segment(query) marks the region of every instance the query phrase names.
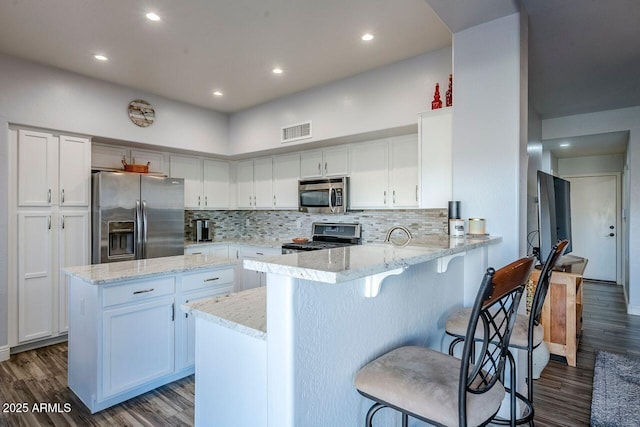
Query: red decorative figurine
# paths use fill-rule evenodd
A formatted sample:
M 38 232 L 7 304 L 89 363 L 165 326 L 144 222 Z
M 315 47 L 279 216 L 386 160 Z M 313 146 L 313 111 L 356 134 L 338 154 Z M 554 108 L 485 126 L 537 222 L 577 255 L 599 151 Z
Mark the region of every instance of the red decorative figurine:
M 449 85 L 445 95 L 446 105 L 448 107 L 452 106 L 452 74 L 449 74 Z
M 442 108 L 442 101 L 440 100 L 439 85 L 437 82 L 435 86 L 434 98 L 432 102 L 432 110 Z

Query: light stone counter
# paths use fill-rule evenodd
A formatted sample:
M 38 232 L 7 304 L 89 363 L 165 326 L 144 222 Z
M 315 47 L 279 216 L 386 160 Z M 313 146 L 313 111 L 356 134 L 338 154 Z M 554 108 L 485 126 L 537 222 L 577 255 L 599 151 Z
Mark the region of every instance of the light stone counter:
M 205 255 L 192 255 L 186 256 L 181 255 L 177 256 L 157 258 L 90 265 L 65 268 L 61 270 L 72 277 L 79 278 L 91 284 L 101 285 L 134 279 L 139 279 L 186 272 L 215 267 L 236 266 L 236 260 Z
M 492 236 L 473 238 L 451 238 L 447 236 L 435 236 L 412 240 L 410 245 L 403 247 L 394 246 L 390 244 L 369 244 L 317 251 L 302 252 L 278 256 L 267 257 L 259 259 L 247 259 L 242 263 L 245 269 L 253 270 L 295 278 L 333 284 L 350 281 L 425 262 L 458 254 L 481 247 L 501 242 L 503 238 Z
M 228 295 L 210 298 L 183 305 L 180 307 L 183 311 L 193 315 L 197 318 L 204 319 L 253 337 L 266 340 L 266 287 L 260 287 L 236 293 L 233 293 Z

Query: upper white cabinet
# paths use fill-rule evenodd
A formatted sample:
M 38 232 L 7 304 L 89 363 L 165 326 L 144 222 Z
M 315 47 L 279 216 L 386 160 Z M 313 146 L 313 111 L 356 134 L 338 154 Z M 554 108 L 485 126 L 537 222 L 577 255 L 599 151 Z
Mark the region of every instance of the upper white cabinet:
M 253 188 L 254 172 L 254 165 L 253 160 L 246 160 L 236 162 L 236 181 L 237 203 L 238 208 L 253 208 L 255 205 Z
M 52 134 L 27 130 L 18 130 L 17 154 L 18 172 L 18 205 L 22 207 L 49 206 L 55 205 L 66 206 L 89 206 L 90 166 L 91 147 L 89 139 L 83 138 L 63 136 L 53 136 Z
M 253 172 L 254 181 L 253 185 L 254 203 L 255 208 L 273 208 L 273 188 L 272 183 L 273 165 L 271 156 L 266 158 L 261 158 L 253 160 L 254 168 L 254 174 Z
M 300 153 L 289 154 L 276 156 L 273 157 L 273 207 L 277 209 L 297 209 L 298 205 L 298 182 L 300 174 Z
M 164 154 L 160 152 L 145 150 L 136 149 L 132 149 L 130 153 L 130 164 L 149 164 L 149 172 L 154 173 L 165 173 Z
M 123 161 L 129 164 L 145 164 L 149 163 L 149 172 L 154 173 L 166 174 L 168 169 L 166 164 L 164 152 L 141 149 L 131 149 L 126 147 L 106 145 L 93 142 L 91 160 L 91 168 L 97 170 L 123 170 Z
M 418 145 L 417 136 L 413 134 L 374 141 L 350 146 L 350 204 L 352 209 L 416 208 L 418 204 Z
M 448 202 L 452 197 L 452 107 L 423 113 L 419 117 L 419 133 L 421 154 L 420 155 L 421 186 L 420 208 L 446 208 Z
M 228 209 L 230 201 L 229 198 L 229 162 L 218 160 L 187 156 L 170 155 L 170 176 L 184 179 L 184 198 L 185 209 Z
M 300 178 L 313 178 L 329 176 L 333 176 L 348 175 L 349 171 L 348 153 L 349 153 L 347 146 L 340 146 L 319 150 L 314 150 L 304 151 L 301 153 L 300 174 Z

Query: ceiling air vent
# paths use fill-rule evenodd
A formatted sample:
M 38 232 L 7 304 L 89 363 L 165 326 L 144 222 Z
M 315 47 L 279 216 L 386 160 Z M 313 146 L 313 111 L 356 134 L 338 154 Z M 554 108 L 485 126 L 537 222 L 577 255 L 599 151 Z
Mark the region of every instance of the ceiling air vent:
M 282 128 L 281 133 L 281 143 L 285 143 L 298 140 L 310 138 L 312 137 L 311 126 L 311 121 L 306 122 L 288 126 Z

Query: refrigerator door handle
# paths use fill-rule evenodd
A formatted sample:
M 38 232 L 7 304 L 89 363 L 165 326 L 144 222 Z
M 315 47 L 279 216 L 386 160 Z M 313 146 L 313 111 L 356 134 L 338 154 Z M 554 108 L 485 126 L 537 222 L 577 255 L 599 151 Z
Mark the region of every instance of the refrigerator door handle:
M 146 258 L 147 233 L 147 207 L 146 202 L 144 199 L 142 202 L 142 215 L 143 231 L 142 248 L 143 246 L 142 258 Z
M 142 253 L 142 231 L 143 227 L 142 220 L 142 216 L 140 200 L 136 200 L 135 222 L 135 226 L 136 230 L 135 233 L 136 244 L 135 253 L 135 259 L 139 259 L 143 258 Z

